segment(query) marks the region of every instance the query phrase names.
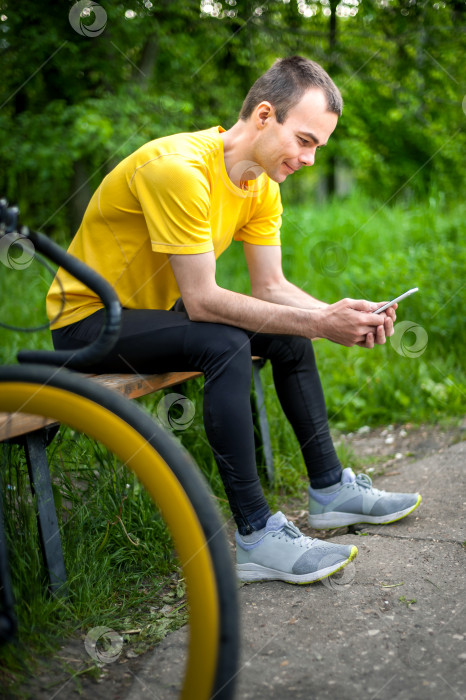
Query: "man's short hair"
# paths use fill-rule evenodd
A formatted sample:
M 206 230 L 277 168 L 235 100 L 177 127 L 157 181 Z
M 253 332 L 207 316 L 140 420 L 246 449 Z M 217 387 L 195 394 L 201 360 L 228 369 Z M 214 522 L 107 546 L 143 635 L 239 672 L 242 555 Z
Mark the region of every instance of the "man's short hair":
M 291 56 L 281 59 L 277 59 L 270 69 L 257 79 L 250 89 L 243 103 L 239 116 L 243 120 L 247 120 L 251 115 L 255 107 L 264 100 L 270 102 L 274 106 L 277 122 L 282 123 L 286 120 L 289 110 L 299 102 L 305 92 L 312 88 L 320 88 L 326 96 L 328 111 L 341 116 L 343 105 L 343 100 L 338 89 L 328 74 L 318 63 L 300 56 Z

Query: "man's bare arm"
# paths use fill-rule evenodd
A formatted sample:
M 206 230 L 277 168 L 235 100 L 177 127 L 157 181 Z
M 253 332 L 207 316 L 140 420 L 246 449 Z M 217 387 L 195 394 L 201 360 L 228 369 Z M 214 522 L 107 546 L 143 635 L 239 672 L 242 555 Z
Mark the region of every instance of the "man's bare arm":
M 323 308 L 305 309 L 283 304 L 278 304 L 247 296 L 218 287 L 215 278 L 215 270 L 216 266 L 214 252 L 195 255 L 175 255 L 170 257 L 170 262 L 188 314 L 191 320 L 222 323 L 239 327 L 249 331 L 298 335 L 309 338 L 324 337 L 342 345 L 351 346 L 358 343 L 365 343 L 368 334 L 375 334 L 380 325 L 383 329 L 384 320 L 381 316 L 369 313 L 377 306 L 366 301 L 345 299 Z
M 253 296 L 275 303 L 312 309 L 319 308 L 323 309 L 329 307 L 329 304 L 315 298 L 291 283 L 285 278 L 282 268 L 280 246 L 261 246 L 243 243 L 244 252 L 248 266 L 251 283 L 251 288 Z M 374 344 L 384 344 L 387 337 L 393 335 L 393 325 L 396 318 L 396 305 L 384 313 L 384 325 L 379 326 L 370 333 L 363 342 L 357 342 L 361 347 L 372 348 Z
M 328 304 L 315 298 L 287 280 L 283 273 L 281 259 L 281 246 L 261 246 L 243 243 L 243 249 L 248 267 L 251 284 L 251 292 L 254 297 L 275 303 L 311 309 L 328 307 Z

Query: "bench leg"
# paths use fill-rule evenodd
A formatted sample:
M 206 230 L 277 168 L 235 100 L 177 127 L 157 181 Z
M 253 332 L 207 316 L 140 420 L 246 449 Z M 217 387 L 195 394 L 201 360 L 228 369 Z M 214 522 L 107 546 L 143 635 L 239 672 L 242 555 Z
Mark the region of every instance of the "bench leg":
M 37 517 L 39 534 L 42 552 L 49 579 L 51 591 L 60 595 L 65 595 L 66 573 L 58 525 L 46 452 L 46 436 L 44 430 L 38 430 L 25 436 L 24 441 L 25 452 L 31 486 L 37 500 Z
M 273 484 L 274 478 L 274 464 L 268 423 L 265 405 L 263 388 L 260 374 L 260 370 L 264 364 L 264 360 L 255 360 L 253 363 L 253 374 L 255 397 L 255 408 L 254 412 L 255 416 L 255 422 L 259 430 L 261 441 L 260 447 L 262 448 L 266 467 L 267 478 L 270 484 Z
M 16 633 L 17 627 L 17 620 L 14 611 L 14 599 L 11 581 L 7 546 L 5 533 L 3 513 L 3 493 L 0 479 L 0 605 L 0 644 L 10 641 Z

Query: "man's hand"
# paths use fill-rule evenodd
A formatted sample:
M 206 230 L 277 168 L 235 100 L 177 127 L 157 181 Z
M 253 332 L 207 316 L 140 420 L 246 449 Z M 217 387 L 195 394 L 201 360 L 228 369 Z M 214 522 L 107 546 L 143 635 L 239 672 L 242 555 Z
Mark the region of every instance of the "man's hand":
M 360 347 L 369 348 L 373 348 L 375 344 L 384 344 L 387 338 L 393 335 L 394 331 L 394 323 L 396 319 L 396 309 L 399 304 L 395 304 L 377 316 L 384 318 L 384 325 L 377 326 L 376 333 L 369 333 L 366 337 L 365 342 L 359 343 Z M 386 302 L 381 302 L 376 304 L 376 308 L 383 306 Z
M 367 348 L 373 348 L 375 344 L 384 344 L 387 338 L 393 334 L 393 323 L 396 318 L 395 305 L 382 314 L 375 314 L 371 313 L 385 303 L 375 303 L 362 300 L 344 299 L 334 304 L 321 311 L 319 323 L 319 336 L 348 347 L 356 345 Z

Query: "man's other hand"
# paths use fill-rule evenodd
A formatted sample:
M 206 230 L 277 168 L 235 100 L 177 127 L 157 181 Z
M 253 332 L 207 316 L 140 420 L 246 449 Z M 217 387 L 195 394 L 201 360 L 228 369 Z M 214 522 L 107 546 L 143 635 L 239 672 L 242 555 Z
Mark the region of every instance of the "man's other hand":
M 391 307 L 390 307 L 380 314 L 376 315 L 384 319 L 384 324 L 377 327 L 376 332 L 368 333 L 364 342 L 358 343 L 359 347 L 373 348 L 375 344 L 384 344 L 387 338 L 393 335 L 394 331 L 394 323 L 396 319 L 396 309 L 398 305 L 396 303 Z M 380 302 L 376 304 L 376 308 L 382 306 L 388 302 Z
M 346 298 L 322 310 L 320 323 L 321 331 L 319 335 L 339 344 L 349 347 L 356 345 L 367 348 L 373 348 L 375 344 L 384 344 L 387 338 L 393 334 L 393 324 L 396 318 L 396 304 L 380 314 L 371 313 L 381 306 L 384 302 L 376 303 L 363 300 L 357 300 Z

